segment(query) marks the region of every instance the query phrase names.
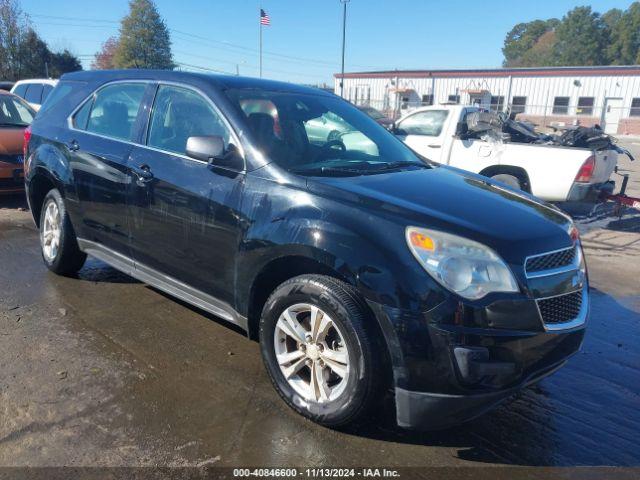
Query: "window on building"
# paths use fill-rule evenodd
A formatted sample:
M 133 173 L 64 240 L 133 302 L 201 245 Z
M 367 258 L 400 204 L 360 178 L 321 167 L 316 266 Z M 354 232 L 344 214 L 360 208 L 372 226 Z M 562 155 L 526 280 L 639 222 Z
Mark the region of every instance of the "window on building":
M 524 113 L 526 109 L 526 103 L 527 97 L 525 96 L 515 96 L 512 98 L 511 113 L 513 114 Z
M 491 96 L 491 98 L 490 109 L 494 111 L 502 111 L 503 109 L 505 96 Z
M 561 115 L 568 115 L 569 97 L 555 97 L 553 107 L 552 114 Z
M 592 115 L 593 111 L 594 101 L 594 97 L 579 97 L 576 112 L 577 115 Z
M 426 95 L 422 95 L 422 98 L 421 103 L 426 106 L 433 105 L 433 101 L 434 99 L 433 94 L 428 94 Z
M 449 95 L 448 98 L 448 102 L 451 103 L 459 104 L 460 102 L 460 95 Z
M 632 99 L 631 107 L 630 112 L 630 116 L 640 116 L 640 97 L 637 97 Z

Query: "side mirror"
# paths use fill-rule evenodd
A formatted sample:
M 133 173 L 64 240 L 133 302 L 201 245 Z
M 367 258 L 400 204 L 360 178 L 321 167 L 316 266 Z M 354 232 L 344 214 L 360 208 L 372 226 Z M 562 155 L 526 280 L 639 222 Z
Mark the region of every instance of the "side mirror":
M 187 156 L 199 160 L 205 161 L 210 165 L 237 168 L 242 170 L 242 160 L 236 146 L 230 143 L 225 152 L 224 141 L 221 136 L 192 136 L 187 139 L 186 150 Z

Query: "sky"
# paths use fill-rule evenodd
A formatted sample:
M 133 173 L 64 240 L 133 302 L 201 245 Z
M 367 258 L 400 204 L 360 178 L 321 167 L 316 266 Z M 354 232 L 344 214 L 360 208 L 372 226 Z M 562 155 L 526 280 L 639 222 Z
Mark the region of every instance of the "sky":
M 337 0 L 156 0 L 157 6 L 171 32 L 174 58 L 184 69 L 195 70 L 204 68 L 250 76 L 258 76 L 259 12 L 260 5 L 270 15 L 271 26 L 263 27 L 263 77 L 308 84 L 333 83 L 333 74 L 340 71 L 342 36 L 342 4 Z M 611 8 L 627 8 L 632 1 L 596 0 L 590 2 L 565 0 L 523 0 L 501 1 L 494 0 L 446 1 L 418 0 L 350 0 L 347 6 L 347 26 L 345 71 L 393 69 L 480 68 L 501 67 L 502 57 L 501 49 L 506 33 L 517 23 L 542 18 L 561 17 L 573 7 L 586 4 L 602 13 Z M 93 56 L 107 38 L 118 33 L 119 21 L 128 11 L 128 0 L 21 0 L 21 4 L 39 33 L 54 51 L 67 48 L 80 57 L 85 68 L 89 68 Z

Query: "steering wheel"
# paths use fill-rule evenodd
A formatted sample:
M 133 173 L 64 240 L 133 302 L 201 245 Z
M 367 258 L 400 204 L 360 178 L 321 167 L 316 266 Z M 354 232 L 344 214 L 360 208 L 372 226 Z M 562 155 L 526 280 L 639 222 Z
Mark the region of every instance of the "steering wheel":
M 344 154 L 346 151 L 346 147 L 344 143 L 340 140 L 335 139 L 329 141 L 322 146 L 320 152 L 319 151 L 319 156 L 324 156 L 328 154 L 330 149 L 331 150 L 335 147 L 339 147 L 339 148 Z

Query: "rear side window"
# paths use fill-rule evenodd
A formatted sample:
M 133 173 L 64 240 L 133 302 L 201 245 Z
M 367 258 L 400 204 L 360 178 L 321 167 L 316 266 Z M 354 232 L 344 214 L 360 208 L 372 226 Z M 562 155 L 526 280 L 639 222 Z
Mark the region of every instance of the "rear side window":
M 410 135 L 439 136 L 442 131 L 445 121 L 448 115 L 447 110 L 428 110 L 430 111 L 419 112 L 408 117 L 398 125 L 403 134 Z
M 133 128 L 141 103 L 146 86 L 145 84 L 137 83 L 133 84 L 119 83 L 102 88 L 95 96 L 86 124 L 87 131 L 119 139 L 132 140 Z M 77 128 L 82 128 L 81 119 L 87 104 L 74 116 L 74 124 L 77 124 Z
M 202 96 L 188 89 L 170 86 L 160 86 L 154 103 L 149 131 L 147 144 L 152 147 L 180 154 L 185 154 L 187 139 L 192 136 L 222 136 L 226 147 L 229 143 L 230 133 L 218 114 L 209 103 Z
M 40 83 L 33 83 L 29 84 L 24 98 L 28 102 L 36 104 L 41 104 L 41 101 L 43 89 L 43 85 Z
M 19 96 L 24 99 L 28 84 L 19 84 L 15 89 L 13 93 Z

